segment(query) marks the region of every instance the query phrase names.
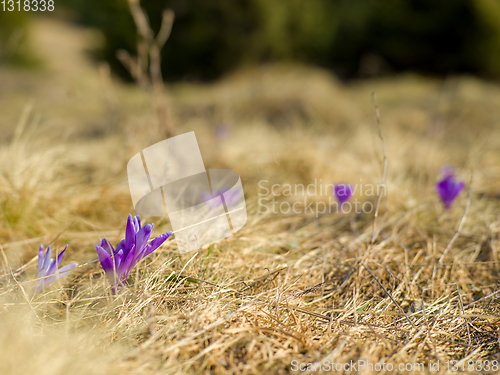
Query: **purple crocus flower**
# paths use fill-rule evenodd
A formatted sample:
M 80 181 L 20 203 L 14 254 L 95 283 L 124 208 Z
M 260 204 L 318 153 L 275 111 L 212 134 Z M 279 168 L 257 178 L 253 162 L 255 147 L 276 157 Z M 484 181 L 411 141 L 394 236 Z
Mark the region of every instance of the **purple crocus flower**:
M 64 253 L 68 246 L 68 245 L 64 248 L 62 252 L 54 259 L 56 260 L 51 259 L 51 248 L 49 245 L 45 254 L 44 253 L 44 248 L 42 243 L 39 249 L 38 261 L 38 265 L 37 284 L 35 288 L 34 294 L 35 294 L 41 291 L 46 287 L 50 285 L 62 277 L 70 273 L 78 264 L 76 263 L 71 263 L 59 269 L 58 268 L 61 263 Z
M 350 199 L 353 194 L 352 186 L 349 184 L 342 183 L 335 185 L 333 189 L 333 192 L 337 199 L 340 205 L 341 204 L 342 204 Z
M 436 185 L 436 191 L 444 205 L 445 209 L 450 209 L 454 201 L 458 196 L 464 187 L 464 181 L 459 181 L 455 178 L 455 174 L 453 168 L 446 167 L 442 169 L 443 179 L 439 181 Z
M 169 231 L 157 237 L 148 244 L 146 244 L 153 230 L 154 224 L 146 224 L 141 228 L 140 216 L 133 217 L 129 214 L 127 222 L 125 237 L 118 245 L 115 250 L 106 238 L 102 239 L 99 245 L 95 245 L 100 263 L 104 270 L 112 287 L 113 294 L 116 294 L 118 286 L 122 290 L 126 280 L 134 266 L 142 259 L 158 248 L 173 233 Z

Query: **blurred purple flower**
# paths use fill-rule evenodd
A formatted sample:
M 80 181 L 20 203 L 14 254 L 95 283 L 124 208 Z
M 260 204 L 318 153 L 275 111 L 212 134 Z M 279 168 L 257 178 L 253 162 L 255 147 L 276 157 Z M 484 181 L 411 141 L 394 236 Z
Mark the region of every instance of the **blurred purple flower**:
M 229 129 L 226 125 L 222 124 L 220 124 L 215 127 L 215 137 L 220 140 L 228 138 L 230 133 Z
M 436 184 L 436 191 L 444 205 L 445 209 L 450 209 L 454 201 L 458 196 L 464 187 L 464 181 L 458 181 L 455 177 L 454 169 L 450 167 L 444 167 L 441 172 L 444 178 Z
M 38 281 L 34 293 L 35 294 L 41 291 L 46 287 L 50 285 L 62 277 L 70 273 L 77 265 L 77 263 L 71 263 L 59 269 L 58 268 L 61 263 L 64 253 L 68 246 L 68 245 L 64 248 L 62 252 L 53 260 L 51 258 L 51 248 L 49 245 L 45 254 L 43 244 L 39 247 L 38 264 L 38 272 L 37 277 Z
M 118 245 L 115 250 L 106 238 L 102 239 L 99 245 L 95 245 L 99 260 L 103 269 L 105 272 L 112 287 L 112 293 L 116 294 L 118 286 L 122 290 L 126 280 L 134 266 L 141 260 L 159 247 L 172 234 L 171 230 L 157 237 L 148 244 L 146 244 L 153 230 L 154 224 L 146 224 L 141 228 L 140 216 L 133 217 L 129 214 L 127 222 L 125 237 Z
M 227 190 L 221 189 L 216 191 L 212 194 L 209 192 L 201 192 L 201 198 L 206 202 L 213 208 L 218 207 L 218 200 L 211 200 L 222 195 L 227 207 L 233 207 L 239 203 L 242 198 L 241 192 L 238 190 Z
M 349 184 L 342 183 L 335 185 L 333 189 L 333 192 L 337 199 L 340 205 L 341 204 L 342 204 L 350 199 L 353 194 L 352 186 Z

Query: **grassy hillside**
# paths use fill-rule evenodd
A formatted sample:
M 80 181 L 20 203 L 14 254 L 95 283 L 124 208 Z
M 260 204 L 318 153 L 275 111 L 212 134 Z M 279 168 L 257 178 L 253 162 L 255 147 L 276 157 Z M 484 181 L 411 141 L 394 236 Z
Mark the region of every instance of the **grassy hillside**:
M 497 295 L 500 176 L 500 87 L 469 76 L 451 76 L 443 81 L 408 74 L 342 85 L 328 72 L 301 66 L 275 65 L 240 71 L 210 85 L 178 84 L 168 87 L 169 116 L 177 134 L 194 130 L 207 168 L 230 168 L 240 174 L 245 192 L 249 220 L 238 234 L 197 252 L 180 255 L 172 238 L 135 268 L 122 295 L 113 297 L 93 246 L 106 236 L 114 246 L 123 238 L 127 214 L 134 213 L 127 182 L 126 163 L 143 148 L 166 138 L 157 123 L 150 97 L 134 86 L 124 85 L 109 74 L 106 66 L 93 66 L 83 52 L 100 41 L 98 34 L 51 20 L 35 20 L 34 44 L 47 64 L 32 73 L 0 67 L 0 239 L 2 254 L 0 285 L 0 374 L 203 374 L 295 373 L 291 362 L 357 362 L 426 363 L 439 361 L 442 373 L 448 360 L 499 360 Z M 381 184 L 383 156 L 371 94 L 376 91 L 387 158 L 386 189 L 375 221 L 374 210 L 364 213 L 260 213 L 259 198 L 275 199 L 277 204 L 303 202 L 305 197 L 283 195 L 284 185 L 348 182 L 364 187 Z M 62 264 L 77 260 L 80 265 L 74 272 L 32 298 L 39 243 L 60 249 L 69 244 Z M 444 211 L 434 189 L 441 166 L 454 165 L 466 186 L 450 211 Z M 142 218 L 156 224 L 153 237 L 171 229 L 168 218 Z M 356 200 L 377 206 L 377 196 L 366 190 L 355 193 Z M 315 205 L 329 200 L 329 192 L 306 197 Z M 227 126 L 227 138 L 217 137 L 217 126 Z M 276 196 L 263 195 L 275 183 Z M 463 219 L 461 231 L 452 242 Z

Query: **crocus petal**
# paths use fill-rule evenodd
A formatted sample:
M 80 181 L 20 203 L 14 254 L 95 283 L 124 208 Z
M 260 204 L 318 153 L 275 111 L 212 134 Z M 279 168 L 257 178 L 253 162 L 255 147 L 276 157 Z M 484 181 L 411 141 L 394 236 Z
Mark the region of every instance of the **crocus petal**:
M 51 248 L 52 247 L 48 246 L 46 253 L 44 257 L 44 262 L 42 268 L 42 269 L 47 270 L 50 265 L 51 259 Z
M 151 224 L 147 224 L 136 234 L 135 251 L 136 255 L 139 255 L 143 253 L 148 240 L 149 240 L 151 234 L 154 226 Z
M 334 193 L 339 203 L 341 204 L 349 200 L 352 195 L 352 187 L 348 184 L 341 183 L 334 186 Z
M 113 255 L 115 251 L 113 247 L 107 239 L 103 238 L 100 243 L 100 245 L 108 254 Z
M 133 217 L 133 227 L 136 234 L 137 234 L 137 233 L 140 229 L 140 225 L 137 219 L 137 215 L 136 217 Z
M 57 264 L 56 268 L 57 267 L 61 264 L 63 256 L 65 251 L 68 247 L 68 245 L 65 246 L 65 247 L 57 257 L 55 263 Z
M 121 266 L 120 271 L 121 279 L 120 277 L 120 282 L 124 283 L 130 273 L 131 269 L 134 267 L 137 262 L 134 263 L 135 253 L 135 246 L 133 246 L 133 247 L 126 258 L 124 260 Z
M 113 267 L 117 274 L 121 276 L 121 272 L 123 261 L 127 255 L 127 254 L 124 253 L 122 249 L 114 254 L 111 258 L 111 260 L 113 263 Z
M 57 267 L 58 265 L 55 260 L 51 262 L 48 268 L 45 272 L 46 275 L 51 275 L 55 273 L 57 271 Z
M 125 237 L 125 248 L 130 250 L 131 246 L 135 244 L 136 234 L 134 219 L 133 219 L 131 214 L 129 214 L 127 222 Z
M 110 266 L 108 269 L 104 269 L 107 277 L 111 286 L 112 286 L 114 291 L 116 286 L 117 285 L 120 278 L 121 277 L 120 268 L 124 254 L 123 250 L 121 250 L 117 252 L 112 256 L 110 256 Z
M 44 261 L 44 249 L 43 244 L 41 244 L 39 249 L 38 260 L 38 272 L 40 272 L 42 270 Z
M 143 258 L 144 257 L 148 255 L 154 251 L 164 242 L 169 238 L 172 233 L 173 232 L 169 231 L 157 237 L 150 242 L 146 248 Z
M 43 280 L 44 287 L 50 285 L 59 279 L 69 274 L 78 264 L 76 263 L 71 263 L 58 270 L 54 275 Z
M 74 262 L 60 268 L 58 271 L 57 275 L 61 275 L 62 274 L 66 275 L 67 274 L 76 267 L 78 266 L 78 263 Z
M 66 246 L 62 251 L 56 258 L 54 261 L 51 260 L 49 267 L 45 270 L 45 274 L 48 275 L 54 274 L 61 263 L 64 255 L 65 250 L 67 249 L 68 245 L 66 245 Z
M 113 261 L 110 254 L 105 251 L 102 247 L 96 244 L 95 246 L 98 256 L 101 265 L 104 271 L 107 272 L 113 269 Z
M 125 251 L 126 246 L 124 245 L 126 245 L 126 241 L 125 240 L 121 240 L 117 246 L 115 252 L 117 252 L 121 250 Z
M 38 264 L 39 268 L 38 273 L 38 280 L 34 292 L 35 294 L 39 292 L 51 284 L 55 281 L 71 272 L 73 268 L 77 267 L 77 263 L 72 263 L 58 270 L 58 267 L 62 261 L 65 251 L 68 247 L 68 244 L 54 260 L 50 259 L 51 251 L 50 245 L 48 246 L 45 255 L 43 253 L 43 245 L 41 245 L 39 251 L 39 255 Z M 106 252 L 101 249 L 104 253 Z M 100 252 L 98 249 L 98 254 Z
M 454 201 L 458 196 L 464 187 L 464 182 L 462 181 L 458 182 L 455 178 L 453 174 L 447 174 L 443 179 L 436 184 L 436 190 L 445 208 L 446 209 L 450 209 Z
M 134 228 L 136 233 L 141 229 L 141 223 L 139 215 L 137 215 L 133 220 L 134 224 Z
M 114 261 L 114 267 L 117 271 L 119 274 L 123 261 L 127 255 L 123 250 L 119 250 L 121 251 L 116 252 L 114 256 L 113 257 L 112 261 Z

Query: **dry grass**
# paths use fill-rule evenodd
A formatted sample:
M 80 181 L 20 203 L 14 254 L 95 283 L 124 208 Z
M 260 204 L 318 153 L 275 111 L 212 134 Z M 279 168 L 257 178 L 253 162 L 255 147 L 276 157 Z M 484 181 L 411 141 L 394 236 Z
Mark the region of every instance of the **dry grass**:
M 22 93 L 25 74 L 1 68 L 0 77 L 9 77 L 11 85 L 1 90 L 1 126 L 6 135 L 0 147 L 0 238 L 3 258 L 0 285 L 0 313 L 0 374 L 203 374 L 293 373 L 290 362 L 357 362 L 426 363 L 440 361 L 440 372 L 446 372 L 446 360 L 499 360 L 498 305 L 500 147 L 500 88 L 470 77 L 451 77 L 443 82 L 409 75 L 342 85 L 324 71 L 292 66 L 272 66 L 241 72 L 212 85 L 179 84 L 170 88 L 171 115 L 178 133 L 195 130 L 207 168 L 231 168 L 241 175 L 247 200 L 248 222 L 240 232 L 203 250 L 180 256 L 172 239 L 136 267 L 122 296 L 111 297 L 106 279 L 97 262 L 93 244 L 106 237 L 116 244 L 123 236 L 126 216 L 133 211 L 127 184 L 126 161 L 142 148 L 163 139 L 151 107 L 138 89 L 120 85 L 72 51 L 65 66 L 58 61 L 58 70 L 30 73 L 29 97 Z M 269 185 L 343 182 L 379 184 L 382 176 L 382 151 L 370 92 L 377 91 L 388 161 L 387 195 L 383 197 L 372 243 L 373 214 L 258 214 L 259 181 L 267 179 Z M 38 245 L 51 243 L 58 249 L 69 243 L 65 263 L 75 259 L 82 265 L 68 277 L 31 299 Z M 466 182 L 474 170 L 469 209 L 462 229 L 440 264 L 439 259 L 456 233 L 464 213 L 468 194 L 462 193 L 451 211 L 444 213 L 433 188 L 441 165 L 454 164 Z M 86 34 L 62 24 L 44 20 L 39 23 L 39 45 L 50 63 L 50 46 L 42 41 L 66 37 L 66 47 L 74 49 L 87 43 Z M 230 129 L 229 139 L 215 139 L 214 127 L 225 123 Z M 146 218 L 156 222 L 155 236 L 171 228 L 166 218 Z M 377 197 L 357 194 L 356 199 L 376 203 Z M 304 198 L 278 196 L 279 202 Z M 311 198 L 315 203 L 327 200 L 325 195 Z M 46 93 L 60 93 L 57 100 Z

